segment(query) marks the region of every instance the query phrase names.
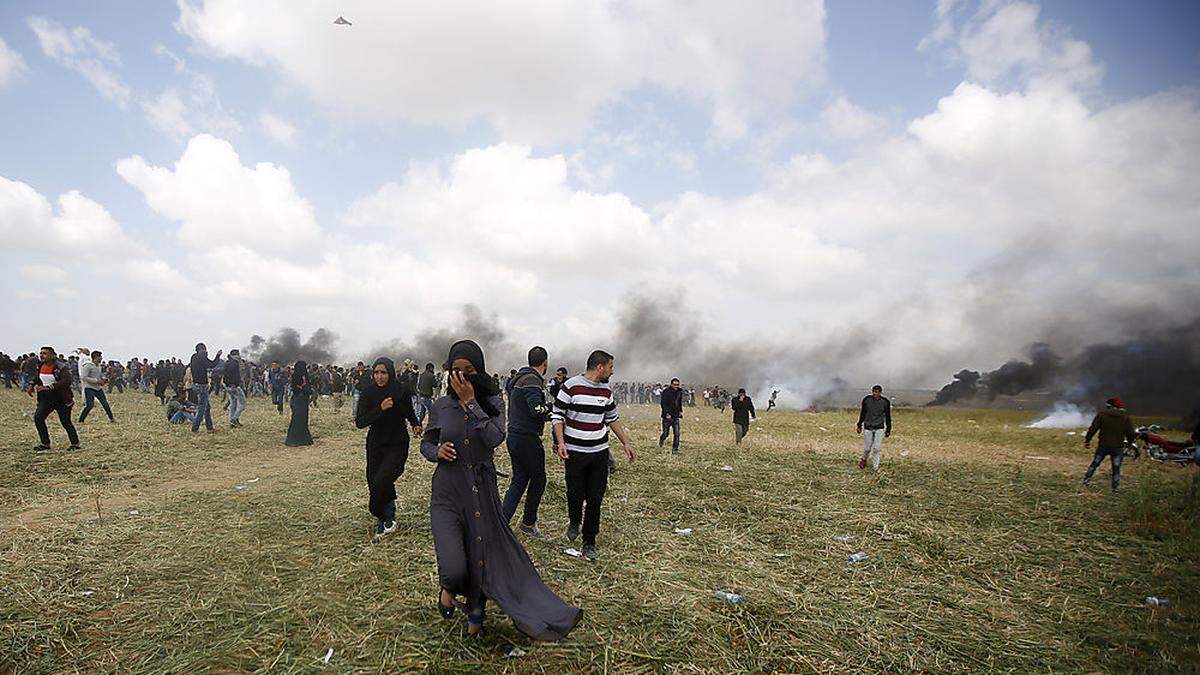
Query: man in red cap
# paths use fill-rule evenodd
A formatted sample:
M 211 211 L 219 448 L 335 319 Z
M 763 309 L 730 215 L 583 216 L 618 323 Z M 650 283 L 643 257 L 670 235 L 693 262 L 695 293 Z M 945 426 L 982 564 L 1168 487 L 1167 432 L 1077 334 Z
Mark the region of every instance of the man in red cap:
M 1092 437 L 1099 433 L 1097 448 L 1092 462 L 1083 479 L 1083 485 L 1088 485 L 1095 471 L 1106 456 L 1110 457 L 1112 470 L 1112 492 L 1116 494 L 1119 484 L 1121 463 L 1123 459 L 1125 441 L 1131 442 L 1135 440 L 1134 426 L 1128 415 L 1123 402 L 1117 397 L 1106 400 L 1106 407 L 1097 414 L 1091 424 L 1084 440 L 1084 448 L 1090 448 Z

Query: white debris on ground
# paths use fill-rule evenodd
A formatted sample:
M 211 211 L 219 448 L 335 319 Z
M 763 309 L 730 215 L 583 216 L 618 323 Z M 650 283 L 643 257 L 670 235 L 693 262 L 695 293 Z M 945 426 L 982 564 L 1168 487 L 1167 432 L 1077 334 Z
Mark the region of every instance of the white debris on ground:
M 682 535 L 686 536 L 692 534 L 693 530 L 692 528 L 675 528 L 674 533 L 678 535 Z

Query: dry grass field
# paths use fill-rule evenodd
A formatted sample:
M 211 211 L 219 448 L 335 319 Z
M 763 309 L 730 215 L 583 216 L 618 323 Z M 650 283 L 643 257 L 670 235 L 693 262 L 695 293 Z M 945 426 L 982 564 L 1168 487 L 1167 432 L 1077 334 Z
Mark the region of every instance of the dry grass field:
M 808 414 L 777 410 L 760 416 L 744 446 L 735 448 L 728 418 L 703 407 L 688 412 L 681 456 L 658 449 L 656 409 L 622 407 L 642 457 L 614 476 L 605 502 L 598 563 L 565 556 L 565 484 L 554 458 L 540 525 L 554 540 L 526 544 L 548 585 L 586 611 L 580 627 L 561 644 L 533 644 L 492 608 L 483 642 L 463 643 L 460 622 L 442 622 L 434 609 L 436 573 L 426 511 L 432 466 L 414 451 L 398 487 L 400 532 L 373 543 L 365 503 L 363 434 L 325 398 L 311 418 L 315 447 L 284 448 L 285 421 L 261 399 L 252 399 L 241 429 L 221 428 L 211 436 L 167 425 L 156 399 L 139 393 L 112 396 L 119 423 L 110 425 L 98 410 L 81 429 L 84 450 L 70 453 L 52 417 L 55 451 L 35 455 L 30 398 L 0 389 L 0 672 L 125 671 L 395 672 L 421 669 L 560 672 L 913 671 L 1197 671 L 1200 667 L 1200 509 L 1188 491 L 1195 470 L 1162 466 L 1145 459 L 1127 464 L 1121 494 L 1109 495 L 1107 464 L 1089 491 L 1078 484 L 1090 456 L 1065 430 L 1024 430 L 1032 414 L 1009 411 L 901 409 L 878 476 L 855 468 L 860 446 L 851 412 Z M 734 606 L 714 597 L 715 588 L 743 593 L 748 602 Z M 1148 607 L 1149 595 L 1169 598 L 1170 607 Z M 857 550 L 869 557 L 856 565 L 846 559 Z M 504 655 L 510 644 L 526 652 L 515 658 Z M 505 472 L 509 459 L 501 448 L 497 466 Z

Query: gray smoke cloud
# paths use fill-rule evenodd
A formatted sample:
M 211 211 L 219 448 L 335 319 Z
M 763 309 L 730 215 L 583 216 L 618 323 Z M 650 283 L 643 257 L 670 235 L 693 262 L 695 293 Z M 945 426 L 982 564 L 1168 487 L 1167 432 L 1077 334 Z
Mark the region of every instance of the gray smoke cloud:
M 445 362 L 451 345 L 458 340 L 471 339 L 478 343 L 484 352 L 488 371 L 507 373 L 511 364 L 525 365 L 525 351 L 511 340 L 501 326 L 502 322 L 497 314 L 485 315 L 477 305 L 469 304 L 463 306 L 457 321 L 450 326 L 420 331 L 410 340 L 395 338 L 376 344 L 360 359 L 368 363 L 380 356 L 387 356 L 398 363 L 410 357 L 423 368 L 426 363 L 433 363 L 438 368 Z
M 268 364 L 273 361 L 284 363 L 293 363 L 298 360 L 304 360 L 311 364 L 329 364 L 335 362 L 337 355 L 337 335 L 328 329 L 320 328 L 313 332 L 307 340 L 301 342 L 300 333 L 293 328 L 285 327 L 268 339 L 256 334 L 251 337 L 250 342 L 242 351 L 244 358 L 259 364 Z

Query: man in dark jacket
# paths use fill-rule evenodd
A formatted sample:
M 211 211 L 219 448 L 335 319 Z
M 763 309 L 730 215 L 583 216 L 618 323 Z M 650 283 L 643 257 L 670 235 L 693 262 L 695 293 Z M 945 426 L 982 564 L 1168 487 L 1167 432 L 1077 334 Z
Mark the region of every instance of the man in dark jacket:
M 731 406 L 733 413 L 733 421 L 735 429 L 735 443 L 740 444 L 742 439 L 748 432 L 748 427 L 751 420 L 756 416 L 754 406 L 751 398 L 746 394 L 746 390 L 743 388 L 738 390 L 738 395 L 732 399 Z
M 558 392 L 564 382 L 568 379 L 569 375 L 568 370 L 564 367 L 559 367 L 556 371 L 555 377 L 549 385 L 550 400 L 552 401 L 557 398 Z
M 209 399 L 209 370 L 217 365 L 223 351 L 217 351 L 216 360 L 209 359 L 205 343 L 198 343 L 189 364 L 193 384 L 192 389 L 195 403 L 197 407 L 196 416 L 192 425 L 192 432 L 197 434 L 202 419 L 208 432 L 211 433 L 215 431 L 212 420 Z
M 519 527 L 521 532 L 537 539 L 545 539 L 544 535 L 536 526 L 538 508 L 546 486 L 545 456 L 541 438 L 545 423 L 549 420 L 551 410 L 544 397 L 545 387 L 544 377 L 547 370 L 548 356 L 544 348 L 535 345 L 528 353 L 528 365 L 510 379 L 511 388 L 509 394 L 507 444 L 512 464 L 512 476 L 510 485 L 503 499 L 502 510 L 506 520 L 511 520 L 526 489 L 523 519 Z
M 433 398 L 436 385 L 436 375 L 433 363 L 427 363 L 424 369 L 417 378 L 417 395 L 419 404 L 417 412 L 419 421 L 423 424 L 426 416 L 432 410 Z
M 892 429 L 890 402 L 887 398 L 882 396 L 882 385 L 873 385 L 871 395 L 864 397 L 861 404 L 860 415 L 856 427 L 856 432 L 864 435 L 864 446 L 863 453 L 858 466 L 860 470 L 865 468 L 869 456 L 872 461 L 872 469 L 877 472 L 884 438 L 889 437 Z
M 1099 434 L 1097 446 L 1092 462 L 1087 471 L 1083 480 L 1084 486 L 1088 485 L 1095 471 L 1107 455 L 1110 459 L 1112 471 L 1111 488 L 1114 495 L 1118 489 L 1125 442 L 1134 442 L 1136 438 L 1133 424 L 1126 411 L 1123 403 L 1118 397 L 1106 400 L 1106 407 L 1095 416 L 1084 439 L 1084 447 L 1089 449 L 1093 436 Z
M 240 417 L 246 406 L 246 398 L 242 380 L 242 363 L 239 350 L 232 349 L 229 356 L 224 365 L 223 373 L 224 383 L 228 394 L 230 414 L 230 426 L 234 428 L 241 427 Z
M 658 446 L 663 447 L 669 433 L 673 433 L 673 441 L 672 454 L 678 454 L 679 450 L 680 423 L 682 417 L 683 391 L 677 378 L 673 378 L 668 388 L 662 391 L 660 398 L 662 429 Z
M 40 353 L 40 361 L 27 390 L 30 395 L 36 394 L 37 406 L 33 419 L 39 436 L 40 443 L 35 449 L 40 452 L 50 450 L 51 441 L 45 421 L 51 411 L 56 412 L 62 425 L 68 436 L 71 450 L 80 449 L 79 437 L 71 419 L 74 391 L 70 366 L 56 358 L 57 352 L 51 347 L 42 347 Z

